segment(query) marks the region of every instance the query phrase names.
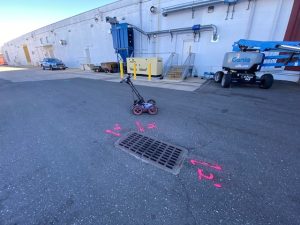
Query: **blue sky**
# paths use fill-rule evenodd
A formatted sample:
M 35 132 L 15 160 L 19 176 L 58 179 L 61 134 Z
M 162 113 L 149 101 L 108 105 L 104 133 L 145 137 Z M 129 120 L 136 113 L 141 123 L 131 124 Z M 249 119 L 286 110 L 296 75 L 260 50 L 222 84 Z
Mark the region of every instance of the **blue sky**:
M 20 36 L 31 31 L 49 24 L 66 18 L 98 7 L 115 1 L 117 0 L 1 0 L 0 7 L 0 48 L 3 44 L 3 43 Z

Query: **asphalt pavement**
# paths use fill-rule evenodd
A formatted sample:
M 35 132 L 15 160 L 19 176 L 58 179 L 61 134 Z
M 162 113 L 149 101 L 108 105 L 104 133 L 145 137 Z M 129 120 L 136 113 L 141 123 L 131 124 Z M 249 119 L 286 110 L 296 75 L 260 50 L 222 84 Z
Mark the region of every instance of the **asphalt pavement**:
M 248 224 L 263 225 L 270 224 L 295 225 L 300 224 L 300 88 L 299 84 L 287 82 L 276 82 L 271 89 L 265 90 L 252 86 L 234 86 L 228 89 L 221 88 L 218 84 L 208 81 L 192 92 L 142 86 L 136 86 L 146 99 L 155 99 L 159 108 L 158 114 L 154 116 L 146 114 L 135 116 L 129 111 L 132 101 L 132 93 L 127 85 L 98 79 L 71 78 L 67 79 L 42 80 L 43 70 L 35 74 L 37 80 L 12 82 L 9 78 L 9 72 L 0 72 L 0 145 L 0 225 L 38 224 L 43 225 L 54 224 L 87 225 L 91 224 L 108 225 L 157 225 Z M 116 148 L 113 143 L 131 131 L 137 131 L 156 138 L 188 149 L 188 154 L 178 176 L 146 163 Z M 20 70 L 19 75 L 31 73 L 30 70 Z M 145 131 L 138 130 L 142 126 Z

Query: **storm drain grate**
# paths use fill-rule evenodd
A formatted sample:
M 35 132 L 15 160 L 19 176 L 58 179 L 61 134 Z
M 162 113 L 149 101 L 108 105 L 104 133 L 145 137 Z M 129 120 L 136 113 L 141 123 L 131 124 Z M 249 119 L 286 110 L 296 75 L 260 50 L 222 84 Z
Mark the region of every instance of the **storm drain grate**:
M 179 174 L 182 163 L 187 154 L 187 150 L 181 147 L 165 142 L 156 139 L 151 137 L 140 134 L 135 132 L 131 132 L 124 137 L 118 140 L 115 144 L 116 147 L 129 153 L 140 159 L 174 174 Z

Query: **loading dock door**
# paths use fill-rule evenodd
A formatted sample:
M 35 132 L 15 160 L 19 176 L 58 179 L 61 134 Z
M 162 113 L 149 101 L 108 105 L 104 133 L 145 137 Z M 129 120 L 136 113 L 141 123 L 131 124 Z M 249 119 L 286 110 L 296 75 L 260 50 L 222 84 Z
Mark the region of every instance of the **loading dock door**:
M 90 64 L 91 64 L 91 62 L 90 49 L 88 48 L 87 47 L 84 51 L 84 53 L 86 61 L 85 63 Z
M 52 46 L 48 48 L 48 53 L 51 58 L 54 58 L 54 54 L 53 47 Z
M 54 58 L 55 56 L 54 55 L 53 46 L 51 45 L 47 45 L 43 46 L 43 48 L 44 56 L 47 57 Z
M 8 53 L 9 52 L 5 51 L 6 60 L 9 62 L 10 62 L 10 58 Z
M 26 59 L 28 64 L 31 64 L 31 60 L 29 52 L 28 47 L 27 45 L 23 45 L 23 48 Z

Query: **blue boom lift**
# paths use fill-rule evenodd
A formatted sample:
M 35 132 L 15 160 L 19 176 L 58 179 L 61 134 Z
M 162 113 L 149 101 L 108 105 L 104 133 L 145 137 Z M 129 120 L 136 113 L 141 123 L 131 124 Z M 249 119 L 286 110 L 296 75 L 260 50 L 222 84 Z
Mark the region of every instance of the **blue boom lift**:
M 215 82 L 221 83 L 221 87 L 228 88 L 232 82 L 259 84 L 259 88 L 269 89 L 273 83 L 273 75 L 270 73 L 266 73 L 259 77 L 256 72 L 260 71 L 262 67 L 279 67 L 283 68 L 287 66 L 290 67 L 295 67 L 300 66 L 300 42 L 280 41 L 258 41 L 241 39 L 233 44 L 233 52 L 229 52 L 225 54 L 222 67 L 224 71 L 219 71 L 215 73 L 214 78 Z M 271 55 L 267 52 L 273 53 Z

